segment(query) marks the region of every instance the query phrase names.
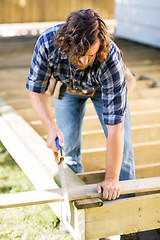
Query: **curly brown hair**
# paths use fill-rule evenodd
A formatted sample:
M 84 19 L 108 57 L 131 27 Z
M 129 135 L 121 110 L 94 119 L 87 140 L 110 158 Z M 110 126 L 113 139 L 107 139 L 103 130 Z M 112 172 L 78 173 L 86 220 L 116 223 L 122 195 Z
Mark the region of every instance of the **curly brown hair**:
M 104 62 L 106 60 L 107 56 L 109 53 L 110 41 L 110 37 L 108 33 L 108 29 L 105 23 L 97 12 L 91 9 L 87 9 L 85 10 L 81 10 L 73 12 L 69 15 L 66 21 L 65 25 L 62 26 L 58 31 L 55 37 L 54 42 L 55 46 L 59 49 L 61 54 L 70 58 L 71 59 L 76 57 L 77 58 L 86 54 L 91 45 L 93 45 L 97 40 L 98 37 L 100 41 L 100 47 L 97 54 L 97 58 L 100 62 Z

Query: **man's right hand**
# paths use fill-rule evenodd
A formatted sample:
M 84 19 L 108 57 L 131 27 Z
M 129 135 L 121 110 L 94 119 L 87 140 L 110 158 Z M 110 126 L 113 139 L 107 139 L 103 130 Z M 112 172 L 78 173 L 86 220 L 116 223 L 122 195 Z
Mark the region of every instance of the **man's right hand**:
M 59 128 L 58 128 L 56 124 L 52 125 L 51 127 L 49 127 L 48 131 L 47 140 L 46 144 L 48 148 L 52 149 L 54 153 L 55 159 L 56 162 L 58 159 L 58 152 L 56 144 L 56 140 L 57 136 L 59 139 L 59 143 L 62 148 L 64 145 L 64 141 L 63 134 Z

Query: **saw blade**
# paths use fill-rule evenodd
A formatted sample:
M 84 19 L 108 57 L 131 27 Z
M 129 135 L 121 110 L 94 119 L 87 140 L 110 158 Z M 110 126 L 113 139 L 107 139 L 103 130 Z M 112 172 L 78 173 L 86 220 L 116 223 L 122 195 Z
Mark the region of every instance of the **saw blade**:
M 71 213 L 70 209 L 69 198 L 68 194 L 66 181 L 65 176 L 64 161 L 63 161 L 58 165 L 59 171 L 59 172 L 61 183 L 63 193 L 64 201 L 65 208 L 64 208 L 66 219 L 70 224 L 71 217 Z

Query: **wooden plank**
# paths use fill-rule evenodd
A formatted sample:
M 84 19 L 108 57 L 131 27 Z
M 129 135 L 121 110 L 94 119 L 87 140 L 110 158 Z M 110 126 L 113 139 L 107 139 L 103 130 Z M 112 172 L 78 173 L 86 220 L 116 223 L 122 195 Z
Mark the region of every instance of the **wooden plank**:
M 33 108 L 27 108 L 25 109 L 19 109 L 15 111 L 24 119 L 24 120 L 30 124 L 32 124 L 33 121 L 33 125 L 35 124 L 39 124 L 39 126 L 41 122 L 35 112 L 34 112 Z
M 154 164 L 148 164 L 136 166 L 136 177 L 139 178 L 143 178 L 156 177 L 160 175 L 160 163 L 156 163 Z
M 132 111 L 131 114 L 131 120 L 132 126 L 138 125 L 149 124 L 158 124 L 160 121 L 160 110 L 158 107 L 157 109 L 153 109 L 145 111 L 146 110 L 136 111 Z
M 144 111 L 156 109 L 160 108 L 160 98 L 145 98 L 147 99 L 143 98 L 145 99 L 138 99 L 130 100 L 129 103 L 129 107 L 131 112 L 134 111 L 142 111 L 142 110 Z M 90 116 L 96 114 L 94 107 L 92 103 L 88 102 L 88 104 L 86 106 L 86 115 Z
M 74 228 L 75 226 L 75 231 L 76 235 L 75 239 L 78 240 L 85 240 L 85 230 L 86 232 L 85 225 L 85 210 L 81 209 L 83 210 L 79 210 L 75 207 L 74 206 L 74 211 L 75 223 Z
M 133 63 L 132 70 L 132 71 L 136 71 L 136 73 L 140 73 L 141 74 L 145 72 L 146 75 L 146 72 L 158 72 L 160 71 L 160 67 L 159 64 L 154 64 L 149 66 L 145 65 L 142 65 L 142 64 L 138 66 L 134 66 L 134 65 Z M 144 58 L 148 56 L 144 56 L 146 55 L 146 49 L 143 49 L 145 50 L 140 52 L 142 53 Z M 152 53 L 152 56 L 154 56 L 154 53 Z M 132 56 L 132 62 L 133 60 L 134 56 L 133 58 Z
M 133 144 L 135 159 L 135 164 L 137 165 L 148 164 L 155 163 L 159 163 L 160 161 L 160 141 L 152 141 L 154 142 L 149 142 L 143 143 Z
M 6 208 L 22 206 L 28 205 L 41 204 L 46 203 L 63 201 L 63 193 L 62 189 L 58 188 L 56 189 L 50 189 L 46 190 L 17 193 L 1 194 L 0 197 L 0 208 Z M 153 178 L 138 179 L 134 180 L 122 181 L 120 182 L 121 188 L 121 194 L 134 193 L 140 193 L 150 191 L 160 190 L 160 177 L 157 177 Z M 101 197 L 102 199 L 102 194 L 98 194 L 96 190 L 96 188 L 97 184 L 88 184 L 90 185 L 72 186 L 68 189 L 69 199 L 70 201 L 83 199 L 90 198 Z
M 18 90 L 23 89 L 24 91 L 25 87 L 25 83 L 23 83 L 23 81 L 19 82 L 21 81 L 14 81 L 16 82 L 12 81 L 14 82 L 10 81 L 7 80 L 2 83 L 1 84 L 1 91 L 7 91 L 7 88 L 14 90 L 20 89 Z
M 145 99 L 141 99 L 131 100 L 129 102 L 130 111 L 149 110 L 160 108 L 160 98 L 149 98 Z
M 147 115 L 151 113 L 157 114 L 156 113 L 160 114 L 160 100 L 155 98 L 156 99 L 152 98 L 153 99 L 144 99 L 138 100 L 140 99 L 135 100 L 131 100 L 129 103 L 130 110 L 131 112 L 131 116 L 134 115 L 134 116 L 138 114 L 143 116 L 144 114 L 146 117 L 146 121 L 148 117 Z M 93 119 L 98 119 L 97 115 L 96 117 L 96 112 L 93 105 L 89 100 L 86 106 L 86 112 L 84 120 L 86 120 L 85 119 L 89 121 Z M 53 98 L 50 98 L 50 101 L 53 109 L 52 109 L 54 115 L 54 108 L 53 108 L 54 104 L 53 102 Z M 18 107 L 17 105 L 19 112 L 23 117 L 23 111 L 24 110 L 20 109 L 20 106 Z M 145 122 L 145 124 L 149 124 L 147 123 Z M 143 124 L 138 124 L 141 125 Z M 24 105 L 23 107 L 25 107 Z M 54 116 L 53 114 L 53 118 Z M 138 105 L 140 106 L 137 106 Z M 154 122 L 154 119 L 153 120 Z M 156 122 L 156 119 L 155 120 Z
M 129 103 L 129 107 L 131 112 L 134 111 L 134 112 L 137 111 L 142 111 L 142 110 L 144 111 L 156 109 L 160 108 L 160 98 L 145 98 L 147 99 L 143 98 L 145 99 L 138 99 L 130 100 Z M 92 104 L 89 100 L 86 106 L 86 115 L 90 116 L 96 114 L 93 104 Z
M 26 94 L 25 96 L 21 97 L 18 98 L 18 97 L 13 99 L 13 98 L 10 99 L 6 98 L 6 102 L 10 105 L 16 110 L 27 109 L 31 108 L 31 104 L 28 97 L 27 96 Z M 49 98 L 49 101 L 52 106 L 53 106 L 53 99 L 51 98 Z
M 23 89 L 17 90 L 10 90 L 12 89 L 6 91 L 5 89 L 3 92 L 3 89 L 0 93 L 0 97 L 4 99 L 5 101 L 5 99 L 9 99 L 14 98 L 12 99 L 19 97 L 17 98 L 26 96 L 26 88 L 24 91 Z
M 130 92 L 128 96 L 129 100 L 134 99 L 149 98 L 159 98 L 160 96 L 160 89 L 158 88 L 151 88 L 137 89 L 137 85 L 135 90 L 134 88 L 134 90 Z M 139 83 L 142 81 L 137 81 L 137 83 Z M 153 85 L 153 82 L 152 83 Z
M 160 172 L 160 163 L 157 163 L 153 164 L 149 164 L 139 165 L 135 166 L 136 178 L 139 179 L 143 178 L 158 177 Z M 81 173 L 77 174 L 84 183 L 87 184 L 97 183 L 103 181 L 105 177 L 105 171 L 104 169 L 102 170 L 96 170 L 88 172 Z
M 158 141 L 160 138 L 159 139 L 160 133 L 160 124 L 155 124 L 151 125 L 144 125 L 131 127 L 131 131 L 132 143 L 141 143 L 154 141 Z M 83 140 L 82 149 L 98 148 L 107 146 L 106 145 L 106 138 L 104 133 L 103 130 L 97 130 L 93 131 L 84 131 L 82 132 Z M 38 132 L 43 132 L 41 131 L 40 130 L 40 125 L 37 129 Z M 35 130 L 34 126 L 33 127 Z
M 148 66 L 148 68 L 152 65 L 150 64 L 155 65 L 153 64 L 157 65 L 160 61 L 160 57 L 154 54 L 154 48 L 148 48 L 148 52 L 146 55 L 147 49 L 146 47 L 143 48 L 143 52 L 141 48 L 142 44 L 141 46 L 140 44 L 138 48 L 135 42 L 135 45 L 131 46 L 134 48 L 132 50 L 131 48 L 127 50 L 127 48 L 125 46 L 121 48 L 123 50 L 125 63 L 126 63 L 128 67 L 132 69 L 132 65 L 134 67 L 144 66 Z M 139 51 L 139 55 L 137 55 L 132 51 L 135 47 L 135 51 Z M 129 54 L 126 53 L 129 52 Z M 159 53 L 159 50 L 158 51 Z
M 139 179 L 144 178 L 159 177 L 160 173 L 160 163 L 156 163 L 154 164 L 147 164 L 135 166 L 136 178 Z M 91 184 L 100 182 L 104 180 L 105 176 L 105 170 L 95 170 L 97 171 L 93 171 L 81 173 L 77 174 L 80 178 L 85 184 Z
M 86 224 L 86 239 L 90 239 L 106 237 L 108 236 L 125 234 L 160 228 L 160 193 L 156 194 L 126 199 L 113 201 L 109 202 L 101 208 L 89 209 L 85 210 Z
M 41 125 L 41 123 L 37 116 L 33 110 L 32 108 L 28 108 L 24 109 L 17 109 L 17 113 L 21 115 L 22 117 L 23 118 L 29 123 L 34 126 L 35 125 Z M 91 116 L 84 116 L 84 123 L 83 127 L 84 131 L 88 130 L 92 130 L 96 129 L 95 130 L 100 128 L 100 129 L 102 128 L 97 115 L 93 115 Z M 54 108 L 52 108 L 52 113 L 54 118 Z
M 105 170 L 98 170 L 100 171 L 96 170 L 98 171 L 92 171 L 88 172 L 80 173 L 77 174 L 80 179 L 86 184 L 91 184 L 98 183 L 104 180 L 105 176 Z
M 138 165 L 148 164 L 155 163 L 159 163 L 160 159 L 160 141 L 155 141 L 157 142 L 148 142 L 140 144 L 133 144 L 135 160 L 135 164 Z M 107 148 L 104 147 L 100 148 L 88 149 L 82 150 L 83 159 L 83 163 L 85 171 L 88 171 L 101 170 L 105 169 L 106 149 Z M 90 164 L 90 159 L 92 159 L 92 164 Z M 98 158 L 98 162 L 97 160 Z
M 133 99 L 129 100 L 129 106 L 131 111 L 134 111 L 147 110 L 160 108 L 160 102 L 157 95 L 157 99 L 155 98 Z M 25 100 L 25 95 L 23 101 L 18 101 L 18 99 L 12 100 L 14 99 L 7 100 L 7 96 L 6 98 L 7 102 L 12 105 L 15 109 L 19 109 L 28 108 L 30 107 L 29 99 L 28 101 L 27 96 Z M 87 104 L 86 115 L 90 116 L 91 115 L 95 115 L 96 113 L 94 107 L 92 103 L 89 103 Z M 53 100 L 53 98 L 50 98 L 50 99 L 52 106 L 54 105 Z M 8 84 L 4 88 L 2 85 L 2 91 L 7 88 Z M 14 88 L 11 90 L 15 90 L 17 89 L 14 84 Z M 24 86 L 23 83 L 21 88 L 24 89 Z M 11 88 L 13 87 L 11 86 L 10 86 Z M 139 103 L 139 104 L 136 103 L 140 102 Z
M 159 135 L 160 137 L 160 124 L 153 124 L 151 125 L 147 125 L 135 126 L 131 127 L 131 133 L 132 143 L 141 143 L 145 142 L 158 141 L 160 139 Z
M 141 111 L 137 111 L 131 112 L 131 119 L 132 127 L 136 126 L 141 125 L 159 124 L 160 120 L 160 109 L 152 109 L 154 110 Z M 94 131 L 102 129 L 102 127 L 99 120 L 97 115 L 93 115 L 89 116 L 84 116 L 83 131 Z M 27 109 L 27 108 L 25 109 L 18 109 L 17 112 L 18 113 L 29 123 L 33 126 L 33 127 L 37 125 L 37 129 L 41 124 L 41 123 L 37 116 L 34 112 L 32 108 Z M 54 108 L 52 108 L 52 113 L 54 117 Z M 43 135 L 45 132 L 45 131 L 41 134 Z

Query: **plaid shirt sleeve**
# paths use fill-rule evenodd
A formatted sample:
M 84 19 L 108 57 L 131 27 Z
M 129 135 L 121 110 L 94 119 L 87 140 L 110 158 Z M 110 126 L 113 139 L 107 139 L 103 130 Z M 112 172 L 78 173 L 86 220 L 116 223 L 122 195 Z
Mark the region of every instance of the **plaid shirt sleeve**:
M 54 65 L 54 61 L 56 57 L 55 51 L 56 51 L 53 44 L 53 37 L 56 31 L 56 28 L 52 28 L 45 31 L 39 38 L 36 43 L 31 63 L 28 78 L 27 76 L 26 88 L 32 91 L 40 93 L 44 93 L 47 90 L 52 73 L 52 68 L 50 67 L 50 63 L 51 61 Z
M 124 72 L 123 68 L 122 61 L 118 47 L 112 41 L 112 44 L 110 50 L 110 55 L 106 62 L 104 70 L 102 76 L 102 89 L 103 111 L 103 119 L 104 123 L 108 125 L 112 125 L 117 124 L 123 122 L 126 110 L 127 100 L 127 90 Z

